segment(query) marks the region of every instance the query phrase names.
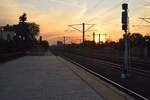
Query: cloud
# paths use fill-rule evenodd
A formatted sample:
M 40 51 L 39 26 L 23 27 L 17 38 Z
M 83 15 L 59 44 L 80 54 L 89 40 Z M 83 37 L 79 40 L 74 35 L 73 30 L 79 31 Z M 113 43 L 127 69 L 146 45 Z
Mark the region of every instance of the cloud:
M 76 24 L 84 22 L 87 22 L 93 24 L 93 23 L 97 25 L 97 29 L 104 33 L 113 33 L 117 34 L 118 37 L 115 35 L 111 37 L 116 38 L 122 37 L 121 26 L 121 5 L 120 0 L 112 1 L 114 0 L 31 0 L 1 0 L 0 7 L 1 14 L 0 21 L 0 25 L 10 24 L 14 24 L 18 23 L 18 18 L 23 12 L 27 12 L 28 21 L 35 22 L 40 25 L 41 31 L 41 35 L 43 35 L 46 39 L 46 37 L 51 41 L 52 41 L 58 37 L 65 35 L 69 35 L 65 33 L 64 31 L 66 28 L 68 24 Z M 147 1 L 139 0 L 134 0 L 131 2 L 129 2 L 129 11 L 132 13 L 133 17 L 131 17 L 131 22 L 132 24 L 136 23 L 135 17 L 137 18 L 143 15 L 142 11 L 143 11 L 143 8 L 139 8 L 142 10 L 136 9 L 136 10 L 132 10 L 139 6 L 141 7 L 147 3 Z M 70 32 L 73 34 L 69 34 L 75 36 L 81 36 L 81 32 Z M 149 9 L 147 6 L 147 10 L 149 11 Z

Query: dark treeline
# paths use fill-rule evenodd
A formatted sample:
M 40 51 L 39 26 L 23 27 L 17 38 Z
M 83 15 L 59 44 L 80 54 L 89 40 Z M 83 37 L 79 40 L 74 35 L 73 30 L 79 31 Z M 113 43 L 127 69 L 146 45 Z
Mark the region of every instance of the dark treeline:
M 41 44 L 41 47 L 47 48 L 48 46 L 48 42 L 46 40 L 42 41 L 38 40 L 38 36 L 40 31 L 40 29 L 39 25 L 33 22 L 27 22 L 27 16 L 25 12 L 24 14 L 19 17 L 19 23 L 14 25 L 9 25 L 3 26 L 3 30 L 0 31 L 2 32 L 14 32 L 10 34 L 13 34 L 13 38 L 11 40 L 11 35 L 9 34 L 7 35 L 7 39 L 0 38 L 0 52 L 19 52 L 17 51 L 25 52 L 30 50 L 36 46 L 40 46 Z M 4 34 L 6 33 L 2 33 Z
M 133 34 L 129 34 L 128 37 L 129 50 L 131 54 L 131 56 L 146 57 L 150 57 L 150 35 L 143 35 L 139 33 L 131 33 Z M 104 46 L 110 46 L 115 49 L 121 51 L 119 52 L 123 52 L 124 50 L 124 43 L 125 45 L 124 41 L 124 37 L 118 40 L 120 41 L 117 42 L 111 42 L 107 43 L 109 42 L 104 43 Z
M 98 43 L 96 44 L 95 42 L 91 41 L 85 41 L 84 46 L 82 45 L 84 44 L 73 44 L 59 45 L 55 47 L 55 46 L 51 48 L 56 48 L 54 49 L 59 50 L 64 51 L 64 50 L 68 52 L 77 53 L 81 55 L 83 54 L 87 55 L 86 54 L 90 55 L 88 54 L 93 54 L 98 56 L 99 55 L 111 56 L 112 57 L 116 56 L 123 57 L 124 55 L 124 35 L 123 38 L 120 38 L 119 41 L 115 42 L 116 41 L 107 41 L 104 43 L 105 42 Z M 130 55 L 132 57 L 149 58 L 150 58 L 150 36 L 148 35 L 143 35 L 139 33 L 133 33 L 128 35 L 128 39 Z
M 128 36 L 128 40 L 130 48 L 134 48 L 137 47 L 141 48 L 150 47 L 150 36 L 148 35 L 143 36 L 142 34 L 138 33 L 132 33 L 134 34 L 129 34 Z M 123 38 L 119 39 L 119 41 L 117 42 L 116 43 L 119 50 L 119 48 L 122 49 L 124 48 L 124 38 Z

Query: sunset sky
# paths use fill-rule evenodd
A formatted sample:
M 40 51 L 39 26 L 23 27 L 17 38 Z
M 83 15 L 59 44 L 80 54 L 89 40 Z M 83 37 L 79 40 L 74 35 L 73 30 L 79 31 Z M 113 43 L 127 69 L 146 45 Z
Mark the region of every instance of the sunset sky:
M 72 41 L 73 42 L 77 41 L 79 42 L 82 37 L 82 33 L 81 33 L 77 31 L 70 31 L 73 29 L 69 29 L 67 25 L 74 24 L 80 24 L 84 22 L 90 24 L 97 24 L 90 30 L 95 30 L 96 33 L 107 34 L 107 38 L 112 38 L 112 40 L 116 40 L 122 37 L 121 24 L 121 5 L 123 2 L 123 0 L 0 0 L 0 26 L 3 26 L 7 24 L 14 24 L 18 23 L 18 18 L 23 12 L 27 13 L 28 21 L 31 22 L 35 22 L 40 25 L 41 35 L 46 39 L 52 44 L 56 42 L 58 40 L 63 40 L 62 36 L 67 36 L 68 42 Z M 129 3 L 129 8 L 130 26 L 130 30 L 132 33 L 135 32 L 139 32 L 143 34 L 150 34 L 150 27 L 146 27 L 140 26 L 133 27 L 132 25 L 147 25 L 149 24 L 139 19 L 139 17 L 150 17 L 150 0 L 124 0 Z M 92 31 L 90 31 L 86 33 L 86 39 L 92 39 Z M 76 26 L 76 27 L 81 29 L 81 26 Z M 66 32 L 67 29 L 71 30 Z

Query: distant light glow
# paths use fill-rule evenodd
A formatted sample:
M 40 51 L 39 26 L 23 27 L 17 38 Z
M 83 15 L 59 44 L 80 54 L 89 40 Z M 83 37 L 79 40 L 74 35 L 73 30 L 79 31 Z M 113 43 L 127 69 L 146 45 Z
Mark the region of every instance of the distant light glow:
M 99 35 L 97 35 L 99 34 L 95 35 L 95 42 L 97 43 L 101 42 L 105 42 L 106 40 L 106 39 L 105 35 L 101 34 L 103 35 L 100 35 L 100 39 L 99 40 Z
M 98 43 L 99 43 L 99 36 L 97 34 L 95 37 L 95 42 Z

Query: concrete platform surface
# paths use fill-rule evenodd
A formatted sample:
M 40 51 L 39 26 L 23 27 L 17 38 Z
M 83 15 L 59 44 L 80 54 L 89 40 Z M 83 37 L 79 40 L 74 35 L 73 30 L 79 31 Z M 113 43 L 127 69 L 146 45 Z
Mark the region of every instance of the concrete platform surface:
M 60 61 L 59 57 L 57 57 L 51 54 L 46 55 L 48 56 L 27 56 L 2 64 L 0 64 L 0 100 L 104 100 L 103 96 L 100 95 L 83 80 L 70 69 L 68 64 L 65 63 L 65 61 Z

